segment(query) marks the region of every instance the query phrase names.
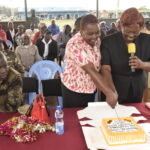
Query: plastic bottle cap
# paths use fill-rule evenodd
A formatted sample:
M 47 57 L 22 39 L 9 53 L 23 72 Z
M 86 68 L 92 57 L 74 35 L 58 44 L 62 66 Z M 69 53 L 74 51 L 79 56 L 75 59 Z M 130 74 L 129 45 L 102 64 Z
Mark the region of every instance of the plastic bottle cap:
M 61 110 L 62 109 L 61 106 L 58 105 L 56 108 L 57 110 Z

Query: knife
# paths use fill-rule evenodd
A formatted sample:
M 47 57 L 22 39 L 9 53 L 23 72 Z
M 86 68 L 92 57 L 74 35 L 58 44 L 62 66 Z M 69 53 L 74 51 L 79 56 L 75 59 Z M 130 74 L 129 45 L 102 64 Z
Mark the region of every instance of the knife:
M 114 109 L 117 117 L 118 119 L 119 120 L 120 120 L 117 112 L 116 107 Z

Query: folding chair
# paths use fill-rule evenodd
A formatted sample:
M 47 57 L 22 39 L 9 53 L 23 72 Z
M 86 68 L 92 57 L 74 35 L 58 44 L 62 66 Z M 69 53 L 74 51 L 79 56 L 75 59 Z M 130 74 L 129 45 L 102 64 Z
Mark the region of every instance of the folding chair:
M 37 94 L 38 94 L 38 80 L 36 78 L 32 77 L 25 77 L 21 78 L 23 79 L 23 93 L 27 93 L 34 92 Z M 27 104 L 29 103 L 29 99 L 28 97 L 25 101 L 26 105 Z M 33 94 L 32 98 L 30 94 L 30 99 L 34 99 L 34 95 Z
M 58 101 L 58 104 L 62 106 L 63 106 L 62 98 L 61 83 L 61 79 L 50 79 L 46 80 L 42 80 L 43 94 L 45 96 L 58 96 L 58 100 L 57 98 Z

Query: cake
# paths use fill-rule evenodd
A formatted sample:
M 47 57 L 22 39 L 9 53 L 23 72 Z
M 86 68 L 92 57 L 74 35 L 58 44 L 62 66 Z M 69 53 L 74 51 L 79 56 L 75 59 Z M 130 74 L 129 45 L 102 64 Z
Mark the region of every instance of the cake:
M 145 143 L 146 139 L 144 138 L 146 138 L 145 134 L 143 130 L 135 121 L 132 117 L 124 117 L 120 118 L 116 118 L 102 119 L 101 129 L 106 141 L 108 144 L 109 145 L 117 145 L 130 144 L 141 143 Z

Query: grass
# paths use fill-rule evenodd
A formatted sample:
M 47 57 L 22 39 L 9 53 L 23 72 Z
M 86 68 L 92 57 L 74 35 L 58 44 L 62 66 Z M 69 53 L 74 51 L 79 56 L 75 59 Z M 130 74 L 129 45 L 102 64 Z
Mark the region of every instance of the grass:
M 60 27 L 60 31 L 62 31 L 64 26 L 64 25 L 69 24 L 72 28 L 73 29 L 74 28 L 74 24 L 75 20 L 56 20 L 56 24 Z M 48 27 L 51 23 L 51 20 L 44 20 L 41 22 L 45 22 L 47 25 Z

